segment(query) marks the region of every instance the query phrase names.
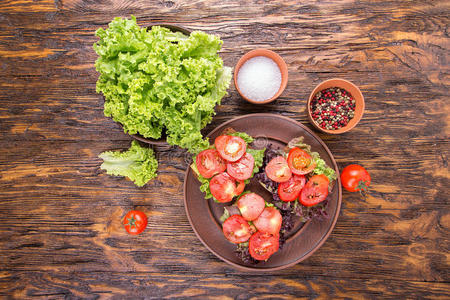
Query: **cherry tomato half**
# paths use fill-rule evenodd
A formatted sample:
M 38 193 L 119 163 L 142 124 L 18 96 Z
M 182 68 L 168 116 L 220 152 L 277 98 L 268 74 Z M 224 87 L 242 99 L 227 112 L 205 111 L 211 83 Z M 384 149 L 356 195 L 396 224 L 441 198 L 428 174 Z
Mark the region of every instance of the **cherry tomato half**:
M 253 223 L 258 230 L 265 233 L 275 234 L 279 234 L 280 228 L 281 230 L 282 217 L 280 213 L 276 208 L 272 207 L 266 207 L 260 215 L 260 216 L 253 221 Z
M 299 195 L 306 182 L 305 176 L 301 175 L 294 175 L 287 181 L 279 184 L 278 189 L 278 194 L 281 200 L 287 202 L 294 201 Z
M 130 234 L 135 235 L 137 235 L 143 232 L 147 226 L 148 222 L 147 216 L 142 211 L 132 210 L 127 213 L 124 218 L 122 222 L 124 226 L 126 231 Z
M 214 175 L 226 171 L 226 163 L 220 156 L 216 149 L 208 149 L 199 153 L 196 158 L 196 165 L 199 172 L 204 178 L 210 178 Z
M 210 189 L 211 193 L 214 197 L 216 199 L 220 202 L 225 203 L 231 201 L 233 197 L 239 195 L 243 191 L 245 184 L 243 181 L 237 181 L 233 178 L 227 173 L 223 171 L 223 173 L 218 174 L 213 177 L 210 182 Z
M 345 189 L 350 192 L 362 191 L 366 191 L 371 182 L 371 178 L 369 173 L 360 165 L 353 164 L 345 167 L 341 174 L 341 178 L 342 184 Z
M 232 162 L 239 160 L 246 152 L 246 143 L 243 139 L 239 137 L 226 135 L 222 135 L 215 139 L 215 146 L 221 157 L 226 160 Z
M 265 169 L 266 175 L 272 180 L 276 182 L 284 182 L 288 181 L 291 177 L 292 173 L 285 158 L 283 156 L 279 156 L 274 158 L 267 164 L 267 165 Z
M 328 194 L 328 190 L 329 180 L 325 175 L 321 174 L 322 175 L 315 175 L 311 177 L 302 190 L 299 199 L 301 204 L 305 206 L 312 206 L 317 204 L 321 202 L 326 198 Z
M 237 205 L 240 211 L 242 216 L 248 221 L 251 221 L 259 217 L 260 215 L 263 211 L 265 207 L 265 202 L 263 198 L 257 194 L 255 193 L 249 193 L 240 197 L 237 202 Z
M 253 172 L 254 164 L 254 160 L 253 156 L 249 153 L 245 153 L 238 161 L 234 162 L 228 162 L 227 165 L 227 173 L 237 180 L 245 180 L 251 177 L 251 176 Z
M 237 181 L 237 185 L 238 184 L 235 191 L 235 195 L 237 196 L 243 193 L 245 186 L 245 182 L 243 181 Z
M 235 243 L 242 243 L 247 241 L 251 237 L 254 232 L 250 225 L 248 223 L 242 216 L 238 215 L 234 215 L 225 220 L 222 226 L 223 231 L 224 235 L 230 242 Z
M 316 166 L 312 159 L 312 157 L 305 151 L 297 147 L 293 148 L 289 151 L 287 162 L 293 174 L 302 175 L 310 173 L 315 167 Z
M 279 234 L 274 235 L 258 231 L 250 237 L 249 246 L 249 252 L 252 257 L 257 260 L 266 260 L 279 249 Z

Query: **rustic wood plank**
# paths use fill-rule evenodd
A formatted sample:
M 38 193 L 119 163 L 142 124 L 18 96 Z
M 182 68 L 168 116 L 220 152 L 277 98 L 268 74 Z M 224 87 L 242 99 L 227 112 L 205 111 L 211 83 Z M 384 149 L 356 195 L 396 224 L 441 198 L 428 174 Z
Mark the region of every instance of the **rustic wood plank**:
M 450 211 L 448 201 L 450 178 L 448 165 L 450 133 L 448 95 L 450 67 L 448 63 L 450 4 L 446 1 L 313 1 L 307 4 L 300 1 L 131 1 L 123 0 L 93 1 L 65 0 L 49 1 L 9 0 L 0 4 L 0 175 L 0 296 L 20 299 L 32 297 L 55 298 L 233 298 L 241 299 L 288 298 L 419 298 L 446 299 L 450 297 L 449 256 Z M 103 117 L 103 97 L 95 93 L 97 74 L 93 65 L 97 56 L 92 48 L 96 28 L 106 27 L 113 17 L 132 15 L 144 26 L 164 22 L 220 35 L 224 42 L 221 55 L 226 65 L 233 66 L 243 53 L 262 46 L 274 50 L 285 59 L 289 70 L 289 85 L 277 102 L 256 107 L 242 100 L 232 84 L 212 123 L 205 128 L 205 133 L 234 116 L 259 112 L 272 112 L 287 116 L 306 124 L 305 104 L 311 90 L 322 80 L 338 76 L 353 81 L 361 88 L 366 100 L 366 112 L 360 124 L 349 133 L 338 136 L 318 135 L 326 142 L 341 168 L 351 163 L 360 163 L 370 171 L 372 178 L 371 192 L 365 197 L 344 192 L 341 211 L 335 230 L 322 248 L 304 262 L 281 272 L 267 275 L 250 275 L 234 270 L 211 254 L 195 236 L 184 213 L 182 184 L 190 156 L 179 148 L 156 147 L 160 165 L 158 177 L 143 188 L 136 188 L 131 181 L 105 175 L 99 168 L 98 154 L 106 150 L 127 149 L 131 140 L 113 120 Z M 131 208 L 143 209 L 149 216 L 149 230 L 137 238 L 126 235 L 119 220 Z
M 77 274 L 62 272 L 55 273 L 51 272 L 20 272 L 14 276 L 2 276 L 6 279 L 14 280 L 14 285 L 6 287 L 8 291 L 17 298 L 33 297 L 71 297 L 93 299 L 98 297 L 107 298 L 111 297 L 125 299 L 147 298 L 156 299 L 166 298 L 187 299 L 191 297 L 197 297 L 211 299 L 269 299 L 316 298 L 320 299 L 337 298 L 394 298 L 399 294 L 407 292 L 409 298 L 436 299 L 446 299 L 448 295 L 447 285 L 442 283 L 389 281 L 370 279 L 363 284 L 356 279 L 334 281 L 330 278 L 325 276 L 311 276 L 307 278 L 295 279 L 284 276 L 266 276 L 244 275 L 237 277 L 239 281 L 234 284 L 224 282 L 222 276 L 208 276 L 193 274 L 189 277 L 176 275 L 160 275 L 156 277 L 142 272 L 124 273 L 117 272 L 103 273 L 93 272 Z M 113 286 L 106 285 L 105 282 L 114 282 Z M 77 284 L 68 284 L 68 282 L 77 282 Z M 42 289 L 44 285 L 48 289 Z

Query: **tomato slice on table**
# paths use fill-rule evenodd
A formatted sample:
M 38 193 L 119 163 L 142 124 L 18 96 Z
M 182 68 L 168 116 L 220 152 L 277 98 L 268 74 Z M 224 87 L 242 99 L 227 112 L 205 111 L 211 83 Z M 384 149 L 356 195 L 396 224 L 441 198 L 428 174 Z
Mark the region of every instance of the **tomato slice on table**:
M 221 157 L 226 160 L 232 162 L 239 160 L 246 152 L 246 143 L 243 139 L 239 137 L 226 135 L 222 135 L 215 139 L 215 146 Z
M 223 231 L 224 235 L 230 242 L 235 243 L 242 243 L 247 241 L 251 237 L 254 232 L 252 228 L 248 223 L 242 216 L 238 215 L 234 215 L 225 220 L 222 226 Z
M 257 260 L 266 260 L 279 249 L 279 234 L 274 235 L 258 231 L 250 237 L 249 246 L 249 252 L 252 257 Z
M 294 201 L 299 195 L 306 182 L 305 176 L 301 175 L 294 175 L 287 181 L 279 184 L 278 189 L 278 194 L 281 200 L 287 202 Z
M 257 194 L 255 193 L 249 193 L 240 197 L 237 202 L 237 205 L 244 219 L 248 221 L 251 221 L 259 217 L 260 215 L 263 211 L 265 207 L 265 202 L 263 198 Z
M 123 224 L 125 228 L 125 229 L 128 233 L 133 235 L 137 235 L 143 232 L 147 226 L 148 222 L 148 221 L 147 217 L 144 212 L 135 210 L 133 210 L 128 212 L 125 216 L 123 220 Z
M 244 182 L 237 181 L 233 178 L 227 173 L 223 172 L 214 176 L 211 180 L 209 185 L 211 193 L 218 201 L 223 203 L 228 202 L 232 200 L 234 196 L 239 195 L 243 190 L 245 185 Z M 235 184 L 238 183 L 238 185 Z
M 299 199 L 302 205 L 307 206 L 312 206 L 317 204 L 321 202 L 326 198 L 328 194 L 328 190 L 329 180 L 325 175 L 321 174 L 321 175 L 313 175 L 302 190 Z
M 279 234 L 280 228 L 281 230 L 282 217 L 280 213 L 276 208 L 272 207 L 266 207 L 260 215 L 260 216 L 253 221 L 253 223 L 258 230 L 259 231 L 266 233 L 273 234 Z
M 214 175 L 226 171 L 226 163 L 219 154 L 217 150 L 213 149 L 208 149 L 199 153 L 196 158 L 196 165 L 199 172 L 202 176 L 206 178 L 210 178 Z
M 305 151 L 297 147 L 293 148 L 289 151 L 287 162 L 293 174 L 302 175 L 307 174 L 314 170 L 314 169 L 316 165 L 313 161 L 312 157 Z
M 254 164 L 254 160 L 253 156 L 249 153 L 245 153 L 238 161 L 234 162 L 228 162 L 226 167 L 227 171 L 227 173 L 237 180 L 245 180 L 251 177 L 251 176 L 253 172 Z
M 279 156 L 274 158 L 267 164 L 267 165 L 265 169 L 266 175 L 272 180 L 276 182 L 285 182 L 289 180 L 291 178 L 292 174 L 291 169 L 290 169 L 286 160 L 283 156 Z

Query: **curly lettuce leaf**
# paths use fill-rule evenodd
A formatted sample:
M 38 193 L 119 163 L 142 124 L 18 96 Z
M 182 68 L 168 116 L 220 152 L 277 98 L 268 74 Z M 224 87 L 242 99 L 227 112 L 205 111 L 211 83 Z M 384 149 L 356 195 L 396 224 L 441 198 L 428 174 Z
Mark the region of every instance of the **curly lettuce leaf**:
M 247 145 L 253 142 L 254 140 L 255 139 L 247 134 L 248 133 L 242 132 L 230 132 L 232 133 L 228 133 L 228 135 L 235 136 L 242 138 L 247 144 Z
M 107 151 L 100 154 L 99 157 L 104 161 L 100 167 L 101 169 L 106 170 L 107 174 L 126 177 L 133 181 L 138 186 L 142 186 L 152 179 L 156 177 L 156 171 L 158 167 L 158 163 L 152 149 L 141 147 L 137 141 L 133 141 L 130 148 L 126 152 L 114 151 Z
M 264 155 L 266 148 L 261 149 L 259 150 L 248 148 L 247 147 L 247 152 L 253 156 L 254 160 L 254 166 L 253 171 L 251 177 L 255 176 L 253 175 L 259 172 L 259 170 L 263 164 L 264 156 Z
M 100 74 L 96 86 L 97 93 L 103 93 L 105 98 L 104 111 L 105 116 L 111 117 L 122 125 L 125 132 L 155 139 L 160 138 L 165 130 L 168 143 L 185 148 L 192 153 L 197 153 L 208 144 L 208 140 L 204 139 L 200 131 L 211 121 L 214 114 L 214 108 L 226 94 L 232 77 L 231 69 L 223 66 L 223 62 L 218 53 L 223 42 L 217 36 L 194 30 L 188 37 L 179 32 L 172 32 L 165 27 L 153 26 L 150 31 L 137 25 L 135 17 L 129 18 L 115 18 L 106 30 L 98 29 L 95 34 L 100 38 L 93 48 L 99 56 L 95 64 L 97 70 Z
M 323 174 L 329 178 L 330 183 L 337 179 L 337 177 L 336 173 L 333 168 L 328 167 L 324 160 L 320 158 L 320 157 L 317 152 L 313 152 L 312 155 L 313 159 L 316 164 L 316 166 L 314 170 L 313 169 L 313 173 L 318 175 Z

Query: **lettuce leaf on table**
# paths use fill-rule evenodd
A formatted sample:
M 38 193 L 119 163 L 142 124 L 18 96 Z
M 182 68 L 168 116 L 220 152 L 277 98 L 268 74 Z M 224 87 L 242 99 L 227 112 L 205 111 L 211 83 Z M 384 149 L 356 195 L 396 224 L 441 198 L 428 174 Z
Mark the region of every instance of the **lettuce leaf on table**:
M 192 153 L 196 153 L 209 145 L 200 132 L 211 120 L 215 113 L 214 108 L 226 94 L 232 76 L 230 68 L 223 66 L 223 62 L 217 53 L 221 48 L 222 42 L 218 36 L 210 35 L 200 31 L 194 31 L 188 37 L 179 32 L 172 32 L 166 28 L 155 26 L 148 30 L 137 25 L 135 17 L 129 18 L 115 18 L 109 25 L 108 29 L 98 29 L 96 35 L 100 38 L 93 48 L 99 56 L 95 64 L 97 70 L 100 74 L 95 88 L 105 96 L 104 114 L 121 123 L 126 133 L 139 134 L 145 137 L 157 139 L 161 137 L 164 130 L 169 144 L 185 148 Z
M 100 154 L 99 156 L 104 161 L 100 167 L 101 169 L 106 170 L 107 174 L 126 177 L 133 181 L 138 186 L 143 186 L 150 180 L 157 176 L 156 171 L 158 167 L 158 163 L 152 149 L 141 147 L 137 141 L 132 141 L 131 147 L 126 152 L 114 151 L 107 151 Z

